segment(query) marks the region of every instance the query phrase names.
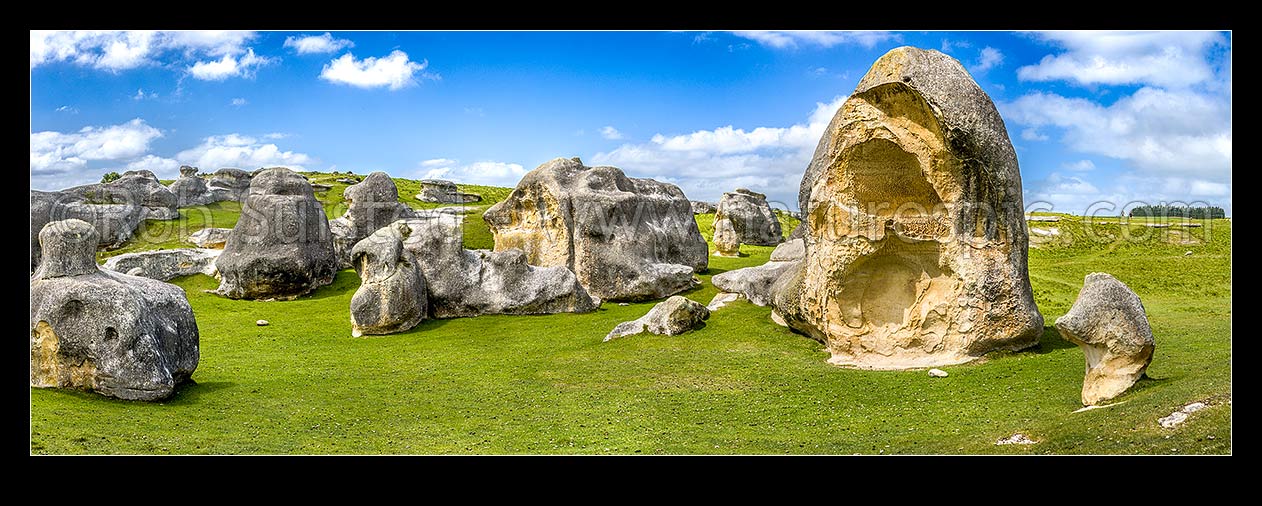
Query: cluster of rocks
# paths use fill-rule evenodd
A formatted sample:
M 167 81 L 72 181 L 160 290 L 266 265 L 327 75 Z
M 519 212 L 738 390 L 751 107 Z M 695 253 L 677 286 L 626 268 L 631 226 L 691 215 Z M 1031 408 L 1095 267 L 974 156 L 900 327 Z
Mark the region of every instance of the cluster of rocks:
M 453 182 L 449 181 L 432 179 L 428 179 L 419 181 L 422 186 L 422 191 L 414 197 L 423 202 L 434 203 L 461 204 L 480 202 L 483 198 L 477 194 L 460 192 L 457 185 Z
M 47 223 L 69 219 L 79 219 L 92 225 L 97 229 L 98 246 L 107 248 L 119 246 L 130 239 L 141 222 L 146 219 L 167 220 L 178 218 L 177 200 L 174 194 L 159 182 L 151 171 L 126 171 L 119 179 L 111 182 L 78 186 L 55 192 L 30 190 L 30 210 L 31 270 L 35 268 L 42 257 L 37 234 Z
M 344 200 L 350 205 L 344 215 L 328 222 L 340 268 L 347 268 L 351 266 L 352 248 L 360 241 L 382 228 L 398 220 L 415 217 L 416 213 L 405 204 L 399 202 L 397 186 L 385 172 L 373 172 L 357 184 L 347 187 L 343 194 Z
M 725 240 L 728 244 L 735 243 L 737 248 L 742 244 L 765 246 L 773 246 L 782 242 L 782 229 L 778 219 L 768 203 L 765 195 L 741 187 L 732 192 L 724 193 L 716 208 L 715 215 L 715 239 L 717 248 L 721 226 L 729 236 Z
M 179 178 L 171 184 L 170 188 L 177 198 L 178 207 L 205 205 L 223 201 L 242 201 L 250 185 L 251 174 L 236 168 L 221 168 L 213 174 L 209 182 L 198 175 L 198 168 L 189 166 L 181 166 Z

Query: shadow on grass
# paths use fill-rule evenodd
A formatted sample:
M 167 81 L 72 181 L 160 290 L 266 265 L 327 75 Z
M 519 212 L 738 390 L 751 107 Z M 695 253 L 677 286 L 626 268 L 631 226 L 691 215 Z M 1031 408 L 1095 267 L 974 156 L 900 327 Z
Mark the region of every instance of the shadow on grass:
M 344 296 L 348 293 L 352 293 L 360 287 L 360 280 L 353 270 L 340 270 L 331 284 L 318 288 L 312 293 L 295 299 L 295 301 L 314 300 L 318 300 L 333 297 L 339 297 Z
M 1045 326 L 1044 331 L 1040 338 L 1038 345 L 1030 350 L 1038 354 L 1045 354 L 1056 350 L 1070 348 L 1076 348 L 1076 345 L 1064 339 L 1056 329 L 1052 326 Z
M 201 396 L 221 390 L 235 387 L 237 384 L 232 382 L 222 381 L 198 382 L 192 379 L 178 386 L 173 396 L 162 402 L 164 403 L 177 404 L 186 404 L 195 403 L 199 400 Z

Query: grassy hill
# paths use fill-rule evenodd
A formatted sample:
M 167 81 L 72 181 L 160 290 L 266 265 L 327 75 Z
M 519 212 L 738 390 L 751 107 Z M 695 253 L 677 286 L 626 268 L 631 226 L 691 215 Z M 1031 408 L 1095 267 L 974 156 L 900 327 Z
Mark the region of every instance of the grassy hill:
M 768 310 L 740 300 L 716 312 L 702 329 L 675 337 L 643 335 L 601 343 L 614 324 L 643 315 L 653 304 L 605 305 L 595 313 L 430 320 L 404 334 L 351 339 L 348 303 L 359 283 L 353 271 L 341 271 L 334 283 L 303 299 L 287 302 L 232 301 L 206 293 L 217 281 L 201 275 L 175 280 L 187 291 L 201 330 L 201 362 L 192 383 L 164 403 L 126 402 L 75 391 L 31 390 L 32 453 L 613 453 L 620 454 L 871 453 L 1229 453 L 1231 449 L 1231 220 L 1213 220 L 1172 239 L 1169 230 L 1130 225 L 1102 224 L 1067 216 L 1056 222 L 1030 222 L 1031 228 L 1057 228 L 1056 238 L 1030 250 L 1030 273 L 1036 300 L 1048 324 L 1039 349 L 991 355 L 979 363 L 944 368 L 951 377 L 933 380 L 922 371 L 861 371 L 828 366 L 822 345 L 771 323 Z M 1156 338 L 1156 355 L 1147 375 L 1113 407 L 1077 413 L 1083 370 L 1083 354 L 1049 327 L 1071 305 L 1087 272 L 1109 271 L 1142 297 Z M 708 280 L 713 274 L 765 262 L 772 248 L 742 246 L 743 258 L 713 258 L 701 286 L 684 295 L 705 304 L 717 292 Z M 231 205 L 188 213 L 187 225 L 167 237 L 174 245 L 201 223 L 235 221 Z M 1155 420 L 1194 400 L 1211 404 L 1176 429 L 1161 429 Z M 466 244 L 486 247 L 485 225 L 473 214 L 466 221 Z M 996 447 L 995 441 L 1019 431 L 1040 443 Z M 497 202 L 508 189 L 463 188 Z M 320 195 L 333 214 L 344 185 Z M 699 215 L 698 223 L 708 240 L 714 215 Z M 408 181 L 397 180 L 403 196 L 415 194 Z M 797 221 L 783 215 L 786 236 Z M 253 325 L 257 318 L 272 321 L 268 328 Z

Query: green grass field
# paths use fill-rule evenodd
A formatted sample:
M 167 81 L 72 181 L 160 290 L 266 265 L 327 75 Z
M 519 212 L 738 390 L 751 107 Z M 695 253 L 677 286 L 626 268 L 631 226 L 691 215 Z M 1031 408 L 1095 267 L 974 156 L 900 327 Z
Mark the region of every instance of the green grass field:
M 333 285 L 291 302 L 232 301 L 206 293 L 217 281 L 202 275 L 175 280 L 187 291 L 201 330 L 201 361 L 193 380 L 165 403 L 127 402 L 76 391 L 31 389 L 31 452 L 40 454 L 541 453 L 617 454 L 1086 453 L 1158 454 L 1227 453 L 1231 452 L 1231 221 L 1218 219 L 1175 239 L 1151 229 L 1117 225 L 1087 225 L 1080 219 L 1066 216 L 1058 223 L 1031 223 L 1031 227 L 1058 227 L 1060 240 L 1030 250 L 1030 269 L 1036 300 L 1049 326 L 1038 349 L 989 356 L 979 363 L 945 368 L 951 377 L 937 380 L 920 371 L 860 371 L 829 366 L 822 345 L 771 323 L 768 310 L 739 300 L 716 312 L 702 329 L 675 337 L 643 335 L 601 343 L 614 324 L 643 315 L 653 304 L 605 305 L 594 314 L 533 316 L 499 316 L 427 321 L 407 333 L 358 339 L 350 337 L 349 300 L 359 283 L 353 271 L 341 271 Z M 1049 327 L 1073 303 L 1085 273 L 1107 271 L 1128 284 L 1143 298 L 1158 345 L 1148 376 L 1110 407 L 1077 413 L 1083 370 L 1083 354 Z M 765 262 L 772 248 L 743 246 L 743 258 L 712 258 L 702 286 L 684 295 L 705 304 L 716 292 L 708 280 L 715 273 Z M 1155 420 L 1194 400 L 1211 404 L 1176 429 L 1161 429 Z M 489 233 L 476 214 L 465 221 L 476 246 L 488 247 Z M 995 446 L 995 441 L 1018 431 L 1040 442 L 1032 446 Z M 708 239 L 713 215 L 700 215 L 697 221 Z M 340 202 L 340 187 L 323 196 L 327 206 Z M 784 215 L 786 236 L 796 221 Z M 256 319 L 270 319 L 269 327 L 254 326 Z

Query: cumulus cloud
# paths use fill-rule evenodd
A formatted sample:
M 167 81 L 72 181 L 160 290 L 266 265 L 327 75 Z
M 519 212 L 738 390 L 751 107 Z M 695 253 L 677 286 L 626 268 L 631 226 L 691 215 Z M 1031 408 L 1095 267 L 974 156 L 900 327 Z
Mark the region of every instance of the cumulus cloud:
M 796 208 L 798 187 L 803 173 L 821 136 L 835 113 L 847 97 L 837 97 L 828 103 L 819 103 L 801 123 L 785 127 L 759 127 L 749 130 L 729 126 L 674 135 L 657 134 L 647 143 L 622 145 L 612 151 L 598 153 L 592 157 L 592 163 L 618 166 L 631 175 L 669 181 L 678 185 L 693 199 L 716 200 L 722 193 L 742 186 L 769 194 L 769 198 L 791 209 Z
M 1030 128 L 1026 128 L 1021 131 L 1021 138 L 1025 140 L 1036 141 L 1045 141 L 1050 138 L 1046 135 L 1042 134 L 1037 128 L 1031 127 Z
M 422 161 L 417 172 L 420 179 L 447 179 L 458 183 L 510 187 L 514 187 L 527 171 L 521 164 L 492 161 L 480 161 L 467 164 L 462 164 L 457 160 L 441 158 Z
M 826 48 L 845 43 L 856 44 L 870 48 L 883 41 L 897 38 L 896 34 L 883 31 L 840 31 L 818 30 L 770 30 L 766 31 L 732 31 L 734 35 L 756 41 L 765 46 L 779 49 L 788 48 L 795 48 L 801 45 L 812 45 Z
M 328 31 L 322 35 L 297 37 L 291 36 L 285 39 L 283 46 L 287 48 L 293 48 L 297 54 L 301 55 L 310 54 L 319 54 L 332 53 L 348 47 L 354 47 L 354 43 L 346 39 L 335 39 Z
M 283 166 L 298 170 L 305 170 L 304 165 L 316 162 L 314 158 L 306 154 L 289 151 L 282 151 L 276 144 L 263 142 L 253 137 L 235 133 L 231 134 L 208 136 L 198 146 L 179 152 L 176 158 L 185 164 L 196 166 L 211 171 L 224 167 L 236 167 L 251 170 L 262 167 Z
M 1225 44 L 1225 38 L 1220 33 L 1188 31 L 1131 32 L 1071 31 L 1040 33 L 1038 38 L 1065 49 L 1063 53 L 1046 55 L 1036 64 L 1018 68 L 1018 78 L 1024 81 L 1040 81 L 1065 80 L 1084 85 L 1093 84 L 1121 85 L 1126 84 L 1146 84 L 1167 87 L 1182 87 L 1205 81 L 1213 77 L 1213 67 L 1206 57 L 1207 50 L 1212 46 Z
M 180 163 L 173 159 L 165 158 L 150 154 L 138 159 L 132 161 L 126 164 L 125 170 L 148 170 L 152 172 L 160 178 L 166 178 L 178 174 L 178 170 Z
M 1108 180 L 1106 184 L 1094 184 L 1076 176 L 1068 176 L 1053 172 L 1044 179 L 1026 183 L 1024 200 L 1027 210 L 1041 210 L 1090 215 L 1119 215 L 1138 205 L 1155 204 L 1204 205 L 1219 205 L 1231 212 L 1231 192 L 1229 183 L 1215 182 L 1180 176 L 1153 176 L 1129 172 Z
M 61 31 L 31 30 L 30 35 L 30 68 L 57 62 L 68 62 L 97 69 L 117 72 L 155 63 L 155 58 L 164 53 L 178 53 L 189 58 L 201 55 L 216 57 L 227 55 L 238 55 L 244 52 L 244 45 L 256 36 L 255 32 L 243 31 Z
M 417 84 L 416 75 L 419 71 L 422 78 L 437 78 L 422 71 L 428 66 L 427 60 L 419 63 L 411 61 L 406 53 L 400 50 L 395 50 L 385 57 L 367 57 L 359 61 L 349 52 L 325 65 L 320 74 L 320 78 L 330 82 L 349 85 L 362 88 L 386 87 L 392 91 Z
M 66 133 L 53 131 L 34 132 L 30 134 L 30 167 L 32 187 L 54 189 L 90 182 L 100 176 L 85 173 L 90 162 L 124 163 L 137 160 L 148 152 L 150 143 L 163 135 L 161 131 L 137 118 L 121 124 L 108 126 L 87 126 L 75 132 Z
M 218 60 L 204 61 L 199 61 L 188 68 L 189 73 L 195 78 L 202 80 L 221 81 L 231 77 L 242 77 L 251 78 L 258 67 L 271 63 L 272 59 L 256 55 L 252 48 L 239 58 L 228 53 Z
M 945 53 L 950 53 L 956 48 L 969 48 L 973 46 L 968 40 L 952 40 L 943 38 L 941 42 L 941 51 Z
M 56 112 L 61 112 L 69 114 L 78 114 L 79 110 L 72 106 L 67 105 L 63 105 L 55 109 Z
M 623 138 L 623 134 L 614 127 L 612 126 L 603 126 L 599 131 L 602 137 L 609 140 L 618 140 Z
M 1090 160 L 1083 159 L 1073 162 L 1069 162 L 1062 164 L 1062 168 L 1073 171 L 1082 172 L 1090 171 L 1095 169 L 1094 163 Z
M 132 99 L 138 101 L 146 99 L 150 99 L 157 98 L 158 94 L 153 91 L 146 92 L 143 88 L 138 89 L 136 94 L 132 96 Z
M 983 73 L 997 66 L 1002 65 L 1005 56 L 997 49 L 986 45 L 979 53 L 977 61 L 974 65 L 970 66 L 970 70 L 976 73 Z

